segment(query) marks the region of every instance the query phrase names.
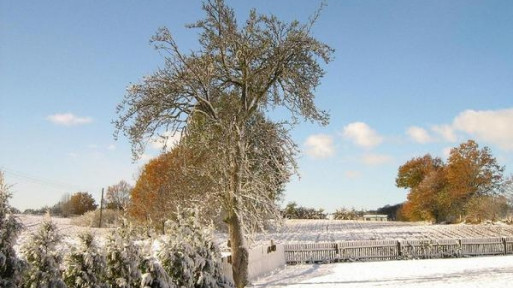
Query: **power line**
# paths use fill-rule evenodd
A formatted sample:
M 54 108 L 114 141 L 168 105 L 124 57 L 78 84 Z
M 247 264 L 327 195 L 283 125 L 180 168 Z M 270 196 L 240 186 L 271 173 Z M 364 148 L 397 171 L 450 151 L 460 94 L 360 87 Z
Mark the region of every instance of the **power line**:
M 83 190 L 82 187 L 67 183 L 51 180 L 46 179 L 39 177 L 35 177 L 26 173 L 7 168 L 4 166 L 0 168 L 0 170 L 4 171 L 5 173 L 15 177 L 23 179 L 30 182 L 49 187 L 64 189 L 75 190 Z

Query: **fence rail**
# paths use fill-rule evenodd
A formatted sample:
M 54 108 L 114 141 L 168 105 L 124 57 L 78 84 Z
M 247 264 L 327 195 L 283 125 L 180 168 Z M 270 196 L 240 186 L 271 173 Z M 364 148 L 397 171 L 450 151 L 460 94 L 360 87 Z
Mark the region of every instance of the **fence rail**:
M 371 241 L 354 241 L 342 242 L 338 243 L 338 250 L 337 252 L 339 258 L 335 260 L 349 261 L 366 260 L 390 260 L 395 259 L 396 255 L 398 255 L 399 249 L 396 241 L 392 240 L 373 240 Z
M 285 260 L 287 264 L 310 263 L 322 263 L 350 261 L 369 261 L 389 260 L 412 259 L 421 259 L 476 256 L 513 254 L 513 237 L 498 237 L 494 238 L 478 238 L 423 240 L 401 240 L 403 241 L 389 240 L 351 241 L 339 242 L 284 244 Z

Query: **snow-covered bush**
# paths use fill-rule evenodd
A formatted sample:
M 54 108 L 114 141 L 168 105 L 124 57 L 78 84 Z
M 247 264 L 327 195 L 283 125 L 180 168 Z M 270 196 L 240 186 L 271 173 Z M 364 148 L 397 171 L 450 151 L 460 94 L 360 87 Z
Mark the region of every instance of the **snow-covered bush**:
M 152 257 L 148 257 L 143 260 L 141 265 L 142 271 L 141 288 L 178 288 L 171 280 L 169 276 L 160 264 L 157 259 Z
M 169 222 L 169 238 L 162 246 L 158 256 L 163 268 L 169 275 L 174 283 L 179 287 L 194 287 L 198 288 L 209 287 L 229 287 L 221 270 L 220 258 L 220 253 L 218 248 L 213 241 L 213 226 L 203 227 L 200 223 L 199 218 L 194 210 L 186 210 L 178 214 L 176 222 Z
M 62 236 L 57 232 L 57 226 L 53 223 L 48 214 L 36 233 L 32 234 L 29 240 L 25 242 L 21 248 L 21 252 L 27 261 L 28 267 L 24 272 L 23 277 L 23 282 L 22 287 L 27 288 L 57 288 L 66 287 L 61 277 L 60 265 L 63 258 L 56 247 L 61 243 Z
M 97 210 L 89 211 L 82 215 L 72 218 L 71 223 L 77 226 L 94 227 L 98 227 L 100 219 L 100 211 L 98 208 Z M 118 225 L 121 220 L 122 213 L 118 210 L 114 209 L 103 209 L 102 214 L 102 227 L 114 227 Z
M 68 287 L 85 288 L 93 288 L 108 287 L 104 284 L 105 260 L 100 250 L 97 246 L 91 233 L 87 232 L 78 236 L 79 240 L 78 245 L 74 245 L 66 256 L 65 263 L 66 269 L 63 274 L 63 278 Z
M 106 284 L 113 288 L 119 288 L 138 287 L 141 281 L 141 274 L 139 268 L 141 260 L 139 249 L 134 243 L 133 231 L 129 225 L 125 223 L 125 225 L 115 230 L 112 234 L 108 236 L 105 247 L 106 253 Z
M 21 223 L 12 214 L 11 208 L 8 203 L 8 201 L 11 196 L 8 185 L 4 181 L 3 173 L 0 170 L 0 287 L 8 288 L 13 287 L 17 287 L 21 280 L 21 271 L 22 267 L 21 262 L 17 257 L 13 247 L 22 228 Z

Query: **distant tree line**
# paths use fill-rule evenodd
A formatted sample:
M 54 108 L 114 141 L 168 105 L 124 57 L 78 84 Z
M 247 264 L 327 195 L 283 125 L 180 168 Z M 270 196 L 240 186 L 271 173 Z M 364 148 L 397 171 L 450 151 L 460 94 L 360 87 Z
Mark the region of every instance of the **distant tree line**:
M 388 205 L 388 204 L 384 206 L 379 208 L 376 210 L 376 214 L 387 215 L 388 219 L 389 220 L 396 221 L 400 221 L 403 219 L 398 218 L 398 214 L 403 205 L 403 203 L 399 203 L 399 204 L 392 205 Z
M 47 206 L 37 209 L 28 209 L 24 210 L 23 214 L 30 214 L 43 215 L 48 212 L 52 215 L 64 217 L 84 215 L 83 214 L 91 210 L 95 210 L 98 206 L 96 202 L 91 194 L 87 192 L 77 192 L 73 194 L 64 194 L 59 202 L 52 206 Z
M 87 212 L 96 210 L 99 206 L 91 194 L 87 192 L 77 192 L 72 194 L 67 193 L 62 196 L 60 201 L 52 206 L 47 206 L 36 209 L 24 209 L 23 214 L 45 215 L 49 211 L 51 215 L 63 217 L 78 216 L 83 215 Z M 122 179 L 120 182 L 109 187 L 108 186 L 103 205 L 104 209 L 121 210 L 126 209 L 129 205 L 133 187 Z M 13 207 L 15 214 L 22 212 L 14 208 Z
M 354 208 L 350 209 L 342 207 L 343 208 L 336 209 L 335 213 L 333 215 L 333 219 L 338 220 L 357 220 L 362 219 L 364 214 L 369 213 L 368 211 L 361 209 L 363 210 L 357 210 Z
M 295 202 L 289 202 L 286 206 L 282 211 L 283 217 L 289 219 L 327 219 L 329 214 L 322 208 L 317 209 L 308 207 L 304 207 L 299 205 Z M 361 220 L 365 214 L 385 214 L 389 215 L 389 219 L 395 219 L 395 215 L 396 211 L 392 211 L 389 207 L 393 206 L 387 206 L 380 208 L 376 210 L 365 210 L 363 209 L 357 210 L 354 208 L 349 209 L 344 207 L 339 208 L 333 213 L 331 218 L 335 220 Z M 398 204 L 393 208 L 397 209 Z
M 296 202 L 292 202 L 287 204 L 287 205 L 283 211 L 283 217 L 289 219 L 326 219 L 327 215 L 322 208 L 319 209 L 303 207 L 304 206 L 299 206 Z

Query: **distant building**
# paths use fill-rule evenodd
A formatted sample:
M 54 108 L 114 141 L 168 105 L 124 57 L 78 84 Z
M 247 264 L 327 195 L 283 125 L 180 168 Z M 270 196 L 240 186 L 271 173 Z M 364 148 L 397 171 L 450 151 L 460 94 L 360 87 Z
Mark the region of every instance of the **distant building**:
M 388 217 L 387 215 L 377 214 L 368 214 L 363 216 L 364 221 L 388 221 Z

